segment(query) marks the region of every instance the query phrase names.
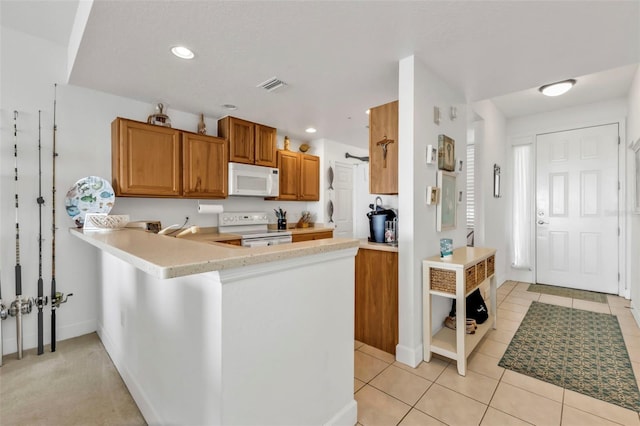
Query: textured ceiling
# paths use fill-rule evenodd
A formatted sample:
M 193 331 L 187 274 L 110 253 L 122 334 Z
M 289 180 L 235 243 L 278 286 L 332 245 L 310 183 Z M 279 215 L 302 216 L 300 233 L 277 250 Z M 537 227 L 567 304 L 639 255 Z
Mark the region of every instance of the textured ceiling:
M 528 90 L 548 82 L 598 73 L 640 62 L 639 2 L 635 1 L 317 1 L 94 1 L 70 77 L 70 83 L 153 103 L 163 101 L 171 108 L 218 117 L 229 114 L 220 105 L 235 104 L 239 108 L 230 114 L 268 124 L 297 139 L 311 139 L 302 130 L 311 125 L 319 129 L 315 136 L 365 147 L 368 140 L 366 108 L 397 99 L 398 60 L 413 54 L 471 102 L 521 92 L 513 99 L 503 98 L 499 105 L 508 116 L 559 108 L 559 102 L 537 103 L 535 90 Z M 612 97 L 629 87 L 631 72 L 612 72 L 617 86 L 611 90 L 595 89 L 590 101 Z M 176 60 L 168 48 L 181 43 L 196 51 L 195 61 Z M 274 75 L 288 83 L 286 88 L 270 93 L 255 86 Z M 594 80 L 606 82 L 607 72 Z

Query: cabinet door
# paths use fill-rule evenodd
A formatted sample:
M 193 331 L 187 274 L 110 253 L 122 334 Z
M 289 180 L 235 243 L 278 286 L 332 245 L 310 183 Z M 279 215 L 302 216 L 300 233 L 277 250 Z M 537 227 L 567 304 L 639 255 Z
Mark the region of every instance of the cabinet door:
M 398 194 L 398 101 L 393 102 L 370 109 L 370 132 L 369 150 L 370 158 L 370 193 L 375 194 Z M 377 143 L 386 140 L 393 140 L 393 142 L 386 144 L 386 160 L 384 153 L 383 145 Z
M 398 254 L 394 252 L 360 249 L 355 259 L 355 339 L 384 351 L 395 355 L 395 349 L 398 342 Z
M 333 231 L 320 231 L 318 232 L 311 232 L 299 234 L 295 233 L 292 236 L 292 242 L 296 242 L 316 240 L 322 239 L 333 238 Z
M 279 195 L 278 199 L 283 200 L 298 200 L 299 180 L 299 168 L 300 158 L 298 154 L 294 152 L 279 150 L 277 153 L 279 173 Z
M 114 190 L 117 196 L 177 197 L 181 195 L 181 172 L 180 131 L 169 128 L 118 118 L 112 122 L 112 177 Z
M 255 129 L 254 123 L 232 117 L 229 117 L 229 134 L 227 138 L 229 142 L 229 160 L 233 162 L 252 164 L 254 163 L 255 155 Z
M 312 201 L 319 201 L 319 157 L 303 154 L 302 153 L 300 164 L 301 164 L 300 181 L 299 200 Z
M 188 133 L 183 133 L 183 193 L 184 197 L 203 198 L 225 198 L 227 194 L 227 154 L 226 141 L 221 138 Z
M 277 158 L 276 154 L 277 150 L 277 129 L 259 124 L 255 124 L 255 164 L 257 165 L 271 167 L 277 167 Z

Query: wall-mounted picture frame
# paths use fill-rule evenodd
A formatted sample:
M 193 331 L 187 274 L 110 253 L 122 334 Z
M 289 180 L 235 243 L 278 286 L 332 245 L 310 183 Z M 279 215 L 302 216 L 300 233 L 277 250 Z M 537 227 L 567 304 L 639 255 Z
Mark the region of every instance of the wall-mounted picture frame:
M 634 189 L 633 214 L 640 214 L 640 138 L 634 142 L 630 146 L 634 153 Z
M 455 170 L 455 140 L 443 134 L 438 135 L 438 168 L 441 170 L 449 171 L 451 172 Z
M 426 163 L 429 164 L 433 164 L 436 162 L 437 156 L 437 147 L 433 145 L 428 145 L 426 149 Z
M 501 170 L 499 165 L 495 164 L 494 165 L 494 183 L 493 187 L 494 191 L 493 195 L 496 199 L 501 197 Z
M 441 201 L 437 205 L 436 215 L 437 219 L 436 230 L 439 232 L 455 229 L 457 224 L 457 202 L 458 192 L 456 188 L 456 174 L 452 172 L 442 171 L 438 171 L 437 182 L 440 188 Z
M 440 188 L 433 186 L 429 186 L 427 187 L 426 198 L 426 204 L 429 205 L 435 205 L 439 203 L 440 199 Z

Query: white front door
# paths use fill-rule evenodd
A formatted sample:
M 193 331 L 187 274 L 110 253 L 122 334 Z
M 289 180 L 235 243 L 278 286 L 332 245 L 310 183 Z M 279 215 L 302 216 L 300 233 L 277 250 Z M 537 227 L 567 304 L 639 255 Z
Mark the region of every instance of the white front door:
M 536 279 L 538 283 L 609 293 L 618 294 L 618 123 L 541 135 L 537 135 L 536 222 Z
M 333 186 L 335 191 L 334 208 L 334 214 L 333 219 L 336 225 L 334 233 L 334 237 L 342 237 L 353 238 L 353 178 L 354 170 L 351 164 L 335 162 L 334 167 L 334 179 Z

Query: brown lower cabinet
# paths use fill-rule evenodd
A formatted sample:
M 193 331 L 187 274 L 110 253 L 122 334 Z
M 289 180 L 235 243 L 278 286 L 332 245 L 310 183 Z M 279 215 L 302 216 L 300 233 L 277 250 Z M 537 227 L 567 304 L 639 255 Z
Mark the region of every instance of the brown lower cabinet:
M 311 232 L 298 234 L 296 233 L 292 234 L 292 242 L 298 242 L 315 240 L 322 239 L 333 238 L 333 231 L 321 231 L 319 232 Z
M 355 339 L 369 345 L 395 355 L 396 346 L 398 342 L 398 253 L 360 248 L 355 261 Z

